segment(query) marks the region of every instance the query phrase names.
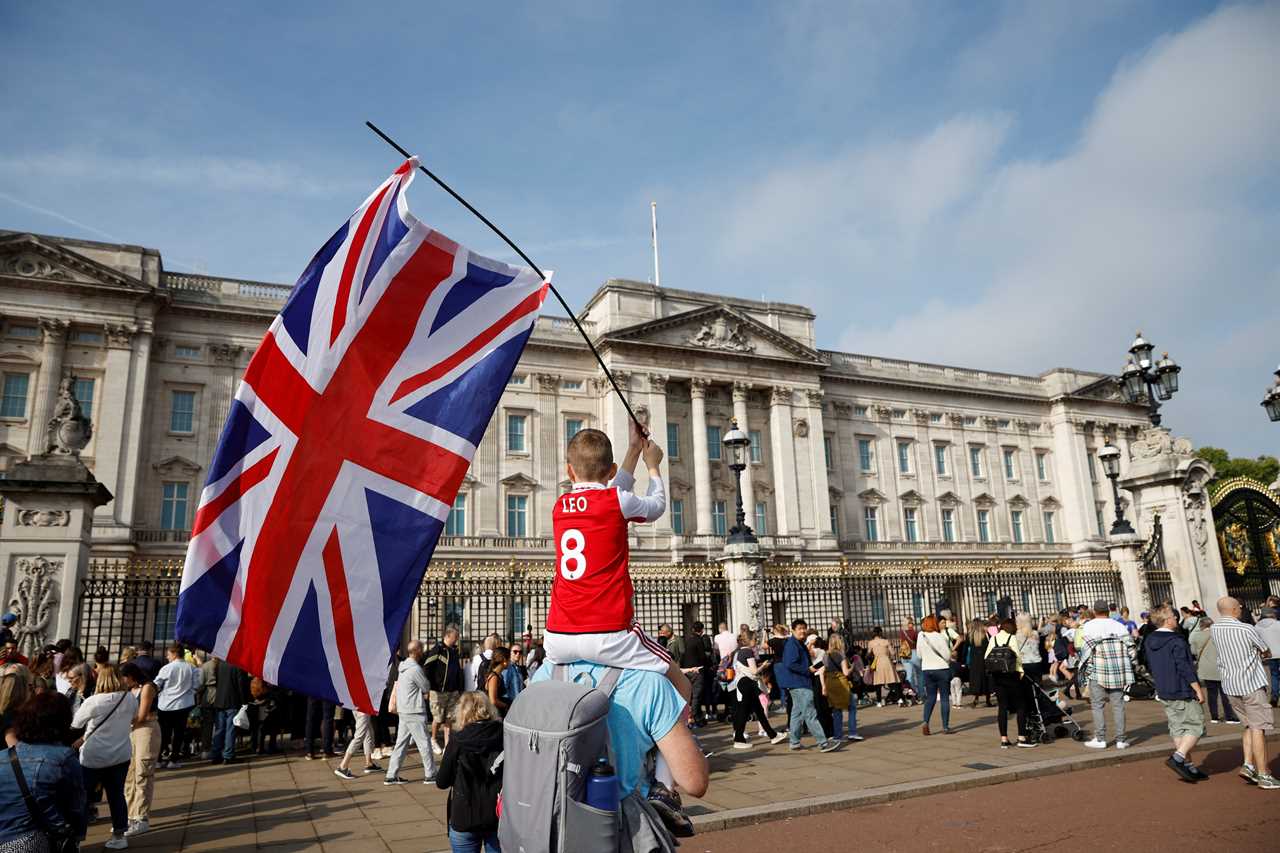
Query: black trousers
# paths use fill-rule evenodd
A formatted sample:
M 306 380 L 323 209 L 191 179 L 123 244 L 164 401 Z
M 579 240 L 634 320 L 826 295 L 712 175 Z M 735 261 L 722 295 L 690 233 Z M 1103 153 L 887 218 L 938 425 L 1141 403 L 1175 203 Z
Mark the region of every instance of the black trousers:
M 190 708 L 170 711 L 159 710 L 158 714 L 161 731 L 161 744 L 160 757 L 173 761 L 177 761 L 181 758 L 186 736 L 186 724 L 190 712 Z
M 691 685 L 691 715 L 694 722 L 702 722 L 705 718 L 702 709 L 703 682 L 704 682 L 702 669 L 687 674 Z
M 308 698 L 307 702 L 304 741 L 306 754 L 315 755 L 315 741 L 318 735 L 322 742 L 322 747 L 325 754 L 330 754 L 334 752 L 334 704 L 326 700 Z
M 756 680 L 743 676 L 738 685 L 733 720 L 735 741 L 747 743 L 748 739 L 745 735 L 745 727 L 749 718 L 754 716 L 764 730 L 767 736 L 771 738 L 776 735 L 760 702 L 760 692 Z
M 990 685 L 994 687 L 998 704 L 997 722 L 999 733 L 1002 738 L 1007 738 L 1009 713 L 1013 711 L 1016 715 L 1018 737 L 1026 736 L 1026 701 L 1028 694 L 1017 673 L 994 673 L 989 676 Z

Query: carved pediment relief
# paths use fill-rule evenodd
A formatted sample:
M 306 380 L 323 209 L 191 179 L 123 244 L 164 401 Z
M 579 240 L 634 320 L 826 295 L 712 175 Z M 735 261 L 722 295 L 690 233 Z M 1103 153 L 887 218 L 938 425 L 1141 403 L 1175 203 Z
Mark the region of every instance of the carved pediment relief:
M 538 481 L 521 472 L 517 472 L 501 480 L 501 483 L 509 489 L 524 490 L 532 490 L 537 487 Z
M 962 499 L 952 491 L 947 491 L 938 496 L 937 501 L 939 505 L 946 507 L 956 507 L 962 503 Z
M 1031 505 L 1021 494 L 1016 494 L 1011 497 L 1007 501 L 1010 508 L 1015 509 L 1024 509 Z
M 187 477 L 193 477 L 201 470 L 201 466 L 191 460 L 181 456 L 172 456 L 153 464 L 153 469 L 159 473 L 167 475 L 179 475 Z
M 766 481 L 760 480 L 753 480 L 753 490 L 758 495 L 771 495 L 774 493 L 774 489 L 771 484 Z
M 647 343 L 720 353 L 806 361 L 815 365 L 822 362 L 816 351 L 727 304 L 701 308 L 621 329 L 607 335 L 608 339 L 641 343 Z
M 915 490 L 908 490 L 899 496 L 900 503 L 904 506 L 921 506 L 925 501 L 924 497 Z
M 1060 509 L 1062 505 L 1054 496 L 1048 496 L 1041 500 L 1041 505 L 1045 510 L 1052 511 Z
M 828 485 L 829 499 L 835 502 L 843 501 L 844 491 L 837 487 Z
M 982 508 L 990 508 L 996 506 L 996 500 L 989 494 L 984 492 L 974 497 L 973 502 L 975 506 Z
M 21 279 L 57 281 L 138 289 L 146 289 L 142 282 L 57 244 L 32 234 L 15 234 L 0 238 L 0 275 Z
M 459 490 L 461 491 L 475 488 L 480 485 L 480 481 L 476 478 L 468 471 L 464 476 L 460 484 Z
M 887 503 L 889 499 L 884 493 L 877 489 L 871 488 L 859 493 L 858 496 L 862 503 L 869 505 L 881 505 Z
M 673 495 L 687 495 L 691 490 L 690 484 L 682 479 L 677 477 L 671 477 L 668 483 L 669 489 Z

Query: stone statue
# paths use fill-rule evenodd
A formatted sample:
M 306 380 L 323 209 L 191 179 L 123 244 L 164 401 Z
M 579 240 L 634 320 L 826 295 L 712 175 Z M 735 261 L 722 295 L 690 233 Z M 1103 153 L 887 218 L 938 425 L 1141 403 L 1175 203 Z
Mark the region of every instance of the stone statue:
M 717 316 L 713 321 L 703 321 L 697 333 L 687 339 L 688 343 L 702 348 L 735 352 L 754 352 L 754 345 L 749 342 L 742 322 L 730 324 L 723 316 Z
M 48 643 L 47 633 L 57 605 L 56 577 L 61 567 L 61 561 L 51 561 L 42 557 L 18 559 L 17 566 L 21 577 L 9 608 L 18 618 L 12 629 L 21 654 L 31 659 Z
M 46 455 L 53 454 L 78 456 L 92 436 L 92 424 L 84 415 L 80 404 L 73 394 L 74 377 L 66 377 L 60 382 L 57 400 L 53 414 L 46 428 Z

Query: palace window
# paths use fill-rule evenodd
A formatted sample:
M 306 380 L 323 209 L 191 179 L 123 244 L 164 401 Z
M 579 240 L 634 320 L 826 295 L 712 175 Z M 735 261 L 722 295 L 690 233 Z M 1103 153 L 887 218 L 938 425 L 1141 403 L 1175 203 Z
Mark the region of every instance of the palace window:
M 943 415 L 936 413 L 931 413 L 929 417 L 930 424 L 938 424 L 942 423 L 943 419 Z
M 1049 481 L 1047 461 L 1047 452 L 1039 451 L 1035 455 L 1038 479 L 1043 482 Z
M 1100 503 L 1095 505 L 1095 517 L 1098 536 L 1106 536 L 1104 516 L 1105 512 L 1105 505 Z
M 26 418 L 26 412 L 29 383 L 29 373 L 4 373 L 3 378 L 3 393 L 0 399 L 0 417 L 11 418 Z
M 904 530 L 907 543 L 915 543 L 919 541 L 919 534 L 917 516 L 917 510 L 914 508 L 904 508 Z
M 526 452 L 526 429 L 527 415 L 507 415 L 507 452 L 520 453 Z
M 833 457 L 832 438 L 829 436 L 824 436 L 823 442 L 825 463 L 827 470 L 833 470 Z
M 1043 520 L 1046 543 L 1052 544 L 1056 542 L 1056 537 L 1054 525 L 1054 512 L 1050 511 L 1043 512 Z
M 755 532 L 760 535 L 768 535 L 767 512 L 767 506 L 765 502 L 755 502 Z
M 971 446 L 969 449 L 969 454 L 971 473 L 973 477 L 981 478 L 983 475 L 983 447 Z
M 506 499 L 507 521 L 507 537 L 525 537 L 527 533 L 527 513 L 528 497 L 524 495 L 508 495 Z
M 451 509 L 447 517 L 445 525 L 445 536 L 459 536 L 466 535 L 466 508 L 467 500 L 465 494 L 458 494 L 455 498 Z
M 575 418 L 571 418 L 565 420 L 565 435 L 566 447 L 576 434 L 582 430 L 583 426 L 583 420 Z
M 8 334 L 13 337 L 28 339 L 35 339 L 40 337 L 40 332 L 37 326 L 27 325 L 10 324 L 7 328 Z
M 947 444 L 938 444 L 934 446 L 935 462 L 935 468 L 937 476 L 948 476 Z
M 867 506 L 864 511 L 864 519 L 866 535 L 866 541 L 873 542 L 879 541 L 878 532 L 878 508 L 873 506 Z
M 1024 541 L 1023 528 L 1023 512 L 1014 509 L 1011 513 L 1011 524 L 1013 543 L 1021 543 Z
M 868 410 L 866 406 L 858 405 L 853 406 L 853 412 L 854 416 L 863 417 L 867 416 Z
M 667 427 L 667 455 L 671 458 L 680 458 L 680 445 L 678 424 L 674 422 L 668 422 Z
M 1087 460 L 1089 475 L 1091 483 L 1097 483 L 1097 477 L 1093 452 L 1089 451 L 1086 456 Z
M 192 433 L 194 425 L 195 401 L 195 391 L 173 390 L 171 394 L 170 431 L 176 433 Z
M 527 375 L 523 374 L 513 374 L 509 379 L 507 384 L 510 386 L 523 386 L 527 384 Z
M 990 515 L 989 510 L 983 509 L 979 509 L 977 513 L 978 531 L 979 541 L 983 543 L 988 543 L 991 541 L 990 534 Z
M 871 439 L 858 439 L 859 466 L 861 471 L 865 473 L 869 473 L 873 471 L 873 448 Z
M 763 459 L 762 442 L 761 430 L 749 430 L 750 448 L 749 446 L 750 460 L 753 463 L 761 463 Z
M 670 511 L 672 530 L 675 535 L 684 535 L 683 508 L 683 499 L 672 499 Z
M 161 528 L 167 530 L 187 530 L 188 502 L 188 493 L 189 485 L 185 482 L 164 482 L 162 488 Z
M 1016 480 L 1016 450 L 1009 448 L 1003 449 L 1003 463 L 1006 480 Z
M 75 329 L 70 332 L 69 339 L 69 343 L 88 344 L 101 344 L 103 341 L 103 333 L 98 331 L 82 329 Z
M 897 441 L 897 455 L 899 472 L 903 474 L 909 474 L 912 472 L 911 459 L 911 442 L 907 441 Z
M 91 419 L 93 406 L 95 386 L 95 380 L 91 378 L 76 378 L 73 384 L 73 394 L 81 406 L 82 412 L 85 417 Z
M 713 531 L 716 536 L 723 536 L 727 535 L 726 505 L 724 500 L 718 500 L 712 502 L 712 517 Z
M 840 534 L 840 517 L 839 506 L 836 504 L 831 504 L 829 508 L 831 527 L 834 536 L 839 540 Z
M 563 390 L 574 391 L 581 391 L 583 388 L 583 382 L 580 380 L 564 380 L 560 383 Z
M 722 452 L 721 426 L 707 426 L 706 430 L 708 446 L 708 458 L 712 461 L 720 461 Z
M 197 346 L 177 344 L 174 348 L 174 354 L 175 358 L 187 360 L 196 360 L 200 358 L 201 354 L 201 347 Z
M 944 541 L 950 543 L 955 542 L 954 509 L 944 508 L 941 513 L 943 536 Z

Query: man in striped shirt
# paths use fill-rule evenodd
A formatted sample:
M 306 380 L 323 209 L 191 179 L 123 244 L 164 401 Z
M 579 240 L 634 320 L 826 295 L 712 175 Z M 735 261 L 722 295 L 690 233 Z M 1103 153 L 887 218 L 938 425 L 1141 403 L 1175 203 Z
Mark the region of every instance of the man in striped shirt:
M 1265 789 L 1280 789 L 1280 782 L 1269 774 L 1266 740 L 1266 734 L 1273 729 L 1273 711 L 1268 700 L 1268 678 L 1262 663 L 1263 656 L 1269 654 L 1268 646 L 1255 626 L 1240 621 L 1242 607 L 1239 601 L 1231 597 L 1224 597 L 1217 602 L 1218 616 L 1211 628 L 1211 635 L 1217 650 L 1224 692 L 1231 698 L 1233 707 L 1246 727 L 1243 736 L 1244 764 L 1239 774 L 1249 782 Z

